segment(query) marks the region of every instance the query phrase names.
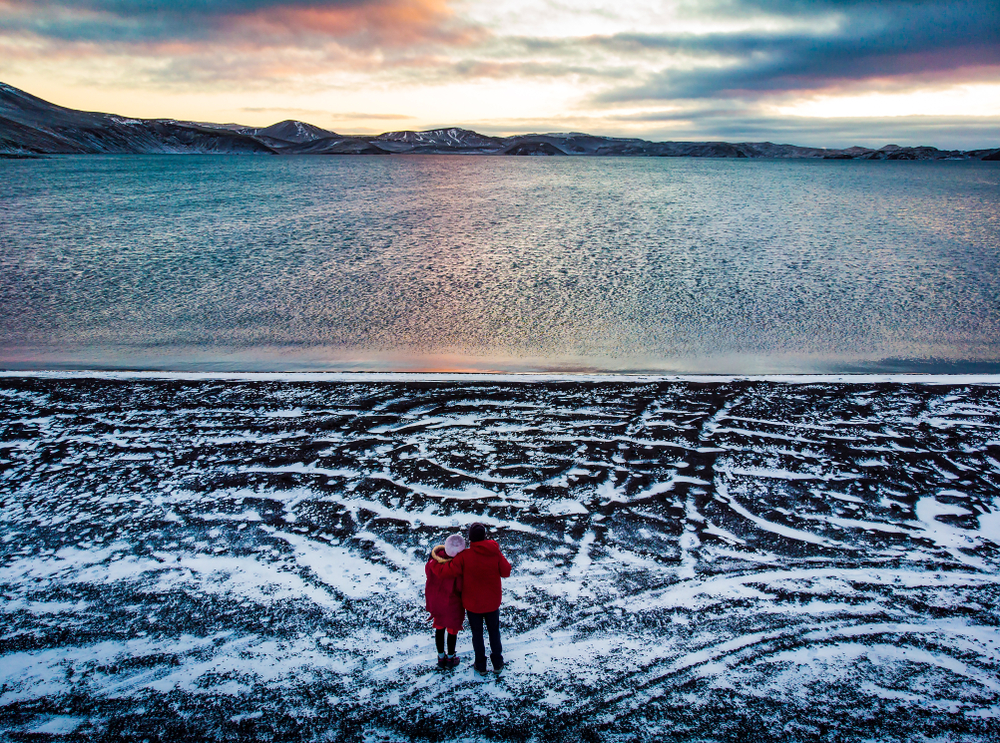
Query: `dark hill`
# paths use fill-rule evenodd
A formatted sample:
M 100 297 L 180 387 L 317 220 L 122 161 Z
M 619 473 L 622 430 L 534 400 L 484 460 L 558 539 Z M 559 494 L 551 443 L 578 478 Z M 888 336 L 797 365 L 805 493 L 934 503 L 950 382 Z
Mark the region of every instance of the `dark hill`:
M 275 150 L 256 138 L 220 127 L 168 120 L 129 119 L 108 114 L 77 111 L 54 105 L 9 86 L 0 84 L 0 151 L 26 154 L 179 153 L 272 154 Z

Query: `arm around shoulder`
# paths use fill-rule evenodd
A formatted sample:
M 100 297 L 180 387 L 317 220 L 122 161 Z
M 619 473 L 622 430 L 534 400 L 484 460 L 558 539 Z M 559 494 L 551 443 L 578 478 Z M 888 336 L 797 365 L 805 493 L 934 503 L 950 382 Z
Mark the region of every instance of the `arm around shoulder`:
M 463 576 L 463 553 L 461 553 L 446 563 L 441 563 L 431 566 L 437 576 L 443 578 L 455 578 Z

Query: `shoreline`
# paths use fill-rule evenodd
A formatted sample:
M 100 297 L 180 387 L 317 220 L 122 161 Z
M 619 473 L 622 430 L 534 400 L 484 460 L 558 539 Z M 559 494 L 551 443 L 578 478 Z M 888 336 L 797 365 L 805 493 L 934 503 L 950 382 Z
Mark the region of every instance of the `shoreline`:
M 568 373 L 452 372 L 194 372 L 134 370 L 124 371 L 94 370 L 0 370 L 0 379 L 28 378 L 62 380 L 92 379 L 132 381 L 332 382 L 337 383 L 449 383 L 478 382 L 543 384 L 548 383 L 660 383 L 664 382 L 705 383 L 763 382 L 794 384 L 857 384 L 1000 385 L 1000 374 L 845 373 L 789 374 L 676 374 Z

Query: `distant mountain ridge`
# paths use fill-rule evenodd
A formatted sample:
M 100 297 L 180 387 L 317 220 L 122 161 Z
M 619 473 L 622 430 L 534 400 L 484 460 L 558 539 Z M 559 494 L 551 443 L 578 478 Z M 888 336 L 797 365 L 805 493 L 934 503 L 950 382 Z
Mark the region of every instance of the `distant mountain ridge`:
M 161 119 L 132 119 L 105 113 L 79 111 L 58 106 L 0 82 L 0 156 L 30 156 L 54 154 L 220 154 L 333 155 L 446 154 L 531 156 L 607 156 L 909 160 L 934 160 L 953 159 L 1000 160 L 1000 149 L 964 151 L 890 145 L 877 150 L 863 147 L 829 149 L 770 143 L 684 142 L 652 142 L 635 138 L 604 137 L 580 133 L 529 134 L 495 138 L 457 127 L 424 131 L 396 131 L 373 136 L 342 135 L 304 122 L 287 120 L 263 128 Z

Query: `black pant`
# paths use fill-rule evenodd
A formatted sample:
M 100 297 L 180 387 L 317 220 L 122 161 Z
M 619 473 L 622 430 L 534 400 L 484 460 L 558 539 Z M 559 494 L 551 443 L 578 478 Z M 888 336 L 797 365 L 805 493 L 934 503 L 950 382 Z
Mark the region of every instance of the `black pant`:
M 445 653 L 445 638 L 446 630 L 442 628 L 436 630 L 435 638 L 437 651 L 439 655 Z M 447 635 L 447 642 L 448 654 L 455 655 L 456 651 L 457 635 L 449 632 Z
M 494 668 L 500 668 L 503 664 L 502 647 L 500 635 L 499 608 L 491 612 L 483 614 L 467 611 L 467 615 L 472 636 L 472 643 L 475 655 L 475 667 L 482 671 L 486 671 L 486 659 L 483 629 L 484 621 L 490 638 L 491 660 Z

